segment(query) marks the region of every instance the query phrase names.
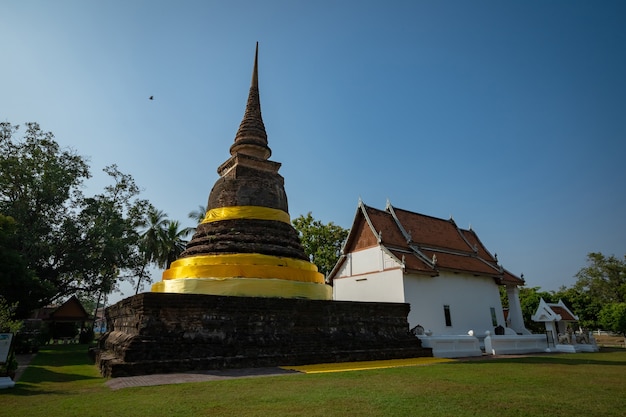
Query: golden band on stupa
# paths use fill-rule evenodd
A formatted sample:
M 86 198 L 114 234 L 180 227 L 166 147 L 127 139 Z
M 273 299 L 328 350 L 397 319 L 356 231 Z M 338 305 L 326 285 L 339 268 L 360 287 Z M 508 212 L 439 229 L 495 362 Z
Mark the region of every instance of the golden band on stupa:
M 333 297 L 331 287 L 325 284 L 324 277 L 308 259 L 304 252 L 297 232 L 291 224 L 283 178 L 278 172 L 281 164 L 268 159 L 271 155 L 261 111 L 258 84 L 258 46 L 257 42 L 251 85 L 244 116 L 230 150 L 231 157 L 216 170 L 220 176 L 213 187 L 209 196 L 206 215 L 182 254 L 163 273 L 162 281 L 153 284 L 151 292 L 186 293 L 236 296 L 298 298 L 329 300 Z

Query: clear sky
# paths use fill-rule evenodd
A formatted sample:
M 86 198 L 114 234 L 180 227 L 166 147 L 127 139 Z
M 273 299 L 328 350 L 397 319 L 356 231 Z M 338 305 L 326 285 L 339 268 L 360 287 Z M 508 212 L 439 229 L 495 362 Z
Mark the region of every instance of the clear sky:
M 626 251 L 626 1 L 430 1 L 239 1 L 5 0 L 0 3 L 0 120 L 17 124 L 33 121 L 55 134 L 57 142 L 89 158 L 94 178 L 87 183 L 86 194 L 100 193 L 108 180 L 101 170 L 114 162 L 144 189 L 142 196 L 186 226 L 195 226 L 186 214 L 205 203 L 217 177 L 216 168 L 226 160 L 244 111 L 252 71 L 255 43 L 259 41 L 259 81 L 263 116 L 274 161 L 281 162 L 292 218 L 311 211 L 315 218 L 350 228 L 359 198 L 369 205 L 383 210 L 388 199 L 397 207 L 441 218 L 453 217 L 460 227 L 472 227 L 505 268 L 518 275 L 523 273 L 528 285 L 550 291 L 573 284 L 590 251 L 623 257 Z

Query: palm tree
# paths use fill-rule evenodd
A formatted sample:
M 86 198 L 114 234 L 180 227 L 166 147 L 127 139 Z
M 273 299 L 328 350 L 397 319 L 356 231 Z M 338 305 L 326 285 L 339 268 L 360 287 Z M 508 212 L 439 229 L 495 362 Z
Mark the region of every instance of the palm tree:
M 158 266 L 166 269 L 170 267 L 171 263 L 175 261 L 181 253 L 185 250 L 187 242 L 184 238 L 190 234 L 193 229 L 188 227 L 179 230 L 181 224 L 177 221 L 167 221 L 167 227 L 164 231 L 164 233 L 161 237 L 161 251 L 159 259 L 157 261 Z
M 144 261 L 142 268 L 139 274 L 136 290 L 137 295 L 146 266 L 151 263 L 157 263 L 162 256 L 163 237 L 168 226 L 169 222 L 165 213 L 151 206 L 148 210 L 145 222 L 141 225 L 144 229 L 140 236 L 140 251 L 142 252 Z
M 150 207 L 147 212 L 147 218 L 142 226 L 144 229 L 140 236 L 141 240 L 140 245 L 140 249 L 143 255 L 144 263 L 139 274 L 136 290 L 138 292 L 145 268 L 148 264 L 152 263 L 161 268 L 169 268 L 172 262 L 176 260 L 181 253 L 185 250 L 187 242 L 184 238 L 193 232 L 194 228 L 188 228 L 180 229 L 180 222 L 169 220 L 164 212 L 153 207 Z M 201 211 L 204 207 L 200 207 Z
M 204 219 L 206 215 L 206 207 L 202 205 L 199 205 L 197 210 L 194 210 L 188 213 L 188 218 L 194 220 L 197 224 L 201 223 Z M 196 228 L 194 227 L 195 228 L 190 228 L 192 233 L 195 233 Z
M 156 262 L 161 256 L 162 237 L 167 229 L 169 223 L 168 216 L 164 212 L 153 207 L 151 207 L 148 212 L 144 230 L 141 236 L 144 253 L 148 262 Z

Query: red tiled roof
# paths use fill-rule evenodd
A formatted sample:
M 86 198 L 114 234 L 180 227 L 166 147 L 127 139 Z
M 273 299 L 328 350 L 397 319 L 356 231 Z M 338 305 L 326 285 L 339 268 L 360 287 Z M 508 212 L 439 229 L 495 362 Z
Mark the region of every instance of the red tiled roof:
M 404 258 L 405 268 L 409 271 L 437 275 L 439 270 L 448 270 L 492 277 L 501 282 L 521 285 L 525 282 L 520 278 L 503 269 L 495 258 L 484 246 L 474 231 L 458 228 L 454 221 L 441 219 L 389 206 L 387 210 L 380 210 L 359 203 L 359 207 L 343 253 L 379 244 L 383 246 L 399 260 Z
M 483 275 L 494 276 L 499 276 L 501 273 L 498 267 L 492 264 L 488 264 L 473 254 L 468 253 L 460 254 L 445 252 L 438 252 L 427 250 L 423 250 L 421 251 L 431 259 L 435 254 L 436 258 L 436 264 L 438 268 Z
M 524 285 L 525 281 L 521 278 L 516 276 L 505 269 L 503 274 L 502 281 L 504 283 L 508 283 L 518 285 Z
M 576 321 L 578 320 L 569 313 L 566 309 L 560 306 L 557 306 L 553 304 L 548 305 L 556 315 L 557 314 L 561 316 L 561 321 Z
M 393 208 L 399 221 L 406 231 L 410 234 L 412 242 L 416 243 L 421 246 L 426 246 L 436 248 L 442 248 L 463 251 L 470 251 L 472 250 L 459 232 L 454 221 L 440 219 L 395 208 Z
M 409 271 L 415 273 L 425 273 L 433 275 L 437 274 L 435 269 L 429 265 L 423 260 L 418 257 L 413 251 L 400 251 L 391 249 L 387 249 L 400 261 L 404 260 L 405 264 L 405 268 Z

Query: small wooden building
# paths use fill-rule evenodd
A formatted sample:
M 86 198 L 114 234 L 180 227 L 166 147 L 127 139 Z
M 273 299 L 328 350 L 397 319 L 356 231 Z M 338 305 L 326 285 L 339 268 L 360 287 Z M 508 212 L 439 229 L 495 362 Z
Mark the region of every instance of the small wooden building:
M 51 337 L 54 341 L 67 342 L 78 341 L 78 337 L 85 328 L 85 324 L 92 319 L 76 296 L 72 296 L 62 304 L 58 306 L 48 306 L 41 309 L 37 312 L 35 318 L 47 323 L 49 327 Z

